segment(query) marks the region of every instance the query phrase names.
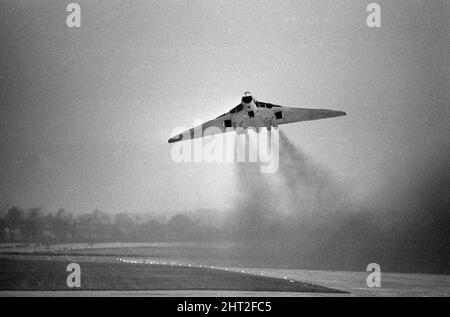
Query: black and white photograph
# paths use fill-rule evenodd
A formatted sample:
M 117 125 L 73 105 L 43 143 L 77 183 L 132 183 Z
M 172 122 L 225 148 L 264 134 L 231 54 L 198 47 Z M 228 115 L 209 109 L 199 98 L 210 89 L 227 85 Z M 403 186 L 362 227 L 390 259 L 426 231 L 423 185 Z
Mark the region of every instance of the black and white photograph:
M 167 312 L 195 312 L 205 315 L 215 312 L 278 312 L 277 298 L 300 304 L 302 297 L 450 297 L 450 0 L 0 0 L 0 297 L 142 297 L 173 298 L 165 307 Z

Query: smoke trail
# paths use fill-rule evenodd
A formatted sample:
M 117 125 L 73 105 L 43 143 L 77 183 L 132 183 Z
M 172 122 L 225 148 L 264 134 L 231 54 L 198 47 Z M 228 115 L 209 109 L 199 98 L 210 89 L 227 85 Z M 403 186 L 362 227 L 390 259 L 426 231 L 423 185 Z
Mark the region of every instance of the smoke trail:
M 284 186 L 283 191 L 289 193 L 289 199 L 291 206 L 290 214 L 305 221 L 315 218 L 319 215 L 329 214 L 343 208 L 344 194 L 343 188 L 338 182 L 333 174 L 324 167 L 314 162 L 311 157 L 296 148 L 290 140 L 280 130 L 280 175 L 284 181 Z
M 271 188 L 270 183 L 266 178 L 262 176 L 257 165 L 253 163 L 236 163 L 236 174 L 238 193 L 236 210 L 234 216 L 234 220 L 231 225 L 237 230 L 233 230 L 235 237 L 239 240 L 258 240 L 264 233 L 266 229 L 268 221 L 273 215 L 276 208 L 274 192 L 273 188 Z
M 331 213 L 339 204 L 340 191 L 333 179 L 330 172 L 316 164 L 305 154 L 297 150 L 284 134 L 280 131 L 280 170 L 274 174 L 261 174 L 257 165 L 253 163 L 236 163 L 236 174 L 238 193 L 236 211 L 233 216 L 235 220 L 235 236 L 245 240 L 256 240 L 269 234 L 273 235 L 276 228 L 284 232 L 283 227 L 290 223 L 291 224 L 317 219 L 317 213 Z
M 434 160 L 433 166 L 422 166 L 414 172 L 413 181 L 405 181 L 401 189 L 387 185 L 382 193 L 373 193 L 377 199 L 363 205 L 353 201 L 335 175 L 294 146 L 284 134 L 280 132 L 280 168 L 277 174 L 261 174 L 256 164 L 241 163 L 236 165 L 236 177 L 239 194 L 236 201 L 235 210 L 230 216 L 228 223 L 232 238 L 245 243 L 249 247 L 238 256 L 256 258 L 259 265 L 298 268 L 345 270 L 364 270 L 368 263 L 375 262 L 380 264 L 385 271 L 449 272 L 450 256 L 449 174 L 449 162 L 444 158 L 441 163 Z M 406 192 L 400 199 L 396 195 L 399 191 Z M 391 207 L 389 200 L 393 200 L 397 203 Z

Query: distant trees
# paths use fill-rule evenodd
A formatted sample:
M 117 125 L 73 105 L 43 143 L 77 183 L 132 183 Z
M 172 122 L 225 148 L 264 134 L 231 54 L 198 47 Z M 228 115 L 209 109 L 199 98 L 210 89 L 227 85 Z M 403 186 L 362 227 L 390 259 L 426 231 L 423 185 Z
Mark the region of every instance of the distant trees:
M 9 208 L 5 221 L 7 232 L 8 230 L 9 236 L 11 241 L 14 241 L 15 236 L 18 230 L 19 229 L 22 212 L 19 208 L 13 206 L 13 207 Z
M 135 240 L 136 230 L 136 224 L 133 220 L 131 216 L 125 213 L 120 213 L 115 216 L 114 225 L 115 233 L 118 238 L 123 241 L 126 241 Z
M 25 240 L 35 241 L 40 240 L 44 231 L 44 220 L 41 214 L 41 208 L 35 207 L 37 208 L 31 208 L 28 212 L 27 216 L 22 222 L 22 226 L 23 236 Z
M 60 208 L 55 215 L 50 214 L 49 218 L 50 232 L 52 232 L 55 239 L 60 242 L 63 242 L 73 238 L 74 224 L 73 216 L 69 213 L 66 212 L 64 208 Z
M 5 241 L 6 239 L 6 220 L 4 218 L 0 218 L 0 241 Z
M 51 243 L 74 242 L 115 242 L 119 241 L 130 242 L 192 241 L 210 241 L 221 234 L 214 226 L 202 224 L 185 214 L 177 214 L 170 218 L 167 222 L 163 222 L 143 216 L 123 212 L 112 216 L 97 209 L 91 212 L 75 216 L 61 207 L 56 213 L 46 213 L 39 207 L 23 210 L 15 205 L 8 208 L 3 217 L 0 216 L 0 242 L 30 242 Z
M 93 243 L 96 242 L 111 241 L 112 239 L 111 221 L 109 216 L 97 209 L 96 208 L 93 212 L 79 216 L 75 221 L 75 230 L 77 237 L 81 240 Z
M 185 215 L 181 214 L 177 214 L 170 219 L 167 224 L 168 234 L 170 241 L 184 241 L 190 238 L 195 236 L 195 224 L 190 218 Z
M 167 241 L 167 239 L 166 226 L 158 221 L 154 220 L 150 220 L 145 223 L 141 224 L 138 229 L 139 231 L 139 236 L 143 238 L 145 242 L 146 241 L 156 242 Z

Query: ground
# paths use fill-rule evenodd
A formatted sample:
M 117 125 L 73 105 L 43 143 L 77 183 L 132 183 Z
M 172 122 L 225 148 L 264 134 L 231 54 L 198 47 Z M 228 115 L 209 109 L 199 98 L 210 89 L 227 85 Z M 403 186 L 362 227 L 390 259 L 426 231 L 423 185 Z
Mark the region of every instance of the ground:
M 102 296 L 106 295 L 119 296 L 450 296 L 450 276 L 444 275 L 389 273 L 381 273 L 381 288 L 368 288 L 366 284 L 367 272 L 342 272 L 250 267 L 220 263 L 216 263 L 187 260 L 173 255 L 174 250 L 178 250 L 179 245 L 153 244 L 111 244 L 95 245 L 79 244 L 77 245 L 61 245 L 48 247 L 38 246 L 6 246 L 0 249 L 0 296 L 44 295 L 49 296 Z M 82 272 L 82 287 L 78 290 L 69 289 L 66 284 L 66 279 L 69 273 L 66 269 L 67 265 L 74 262 L 80 264 Z

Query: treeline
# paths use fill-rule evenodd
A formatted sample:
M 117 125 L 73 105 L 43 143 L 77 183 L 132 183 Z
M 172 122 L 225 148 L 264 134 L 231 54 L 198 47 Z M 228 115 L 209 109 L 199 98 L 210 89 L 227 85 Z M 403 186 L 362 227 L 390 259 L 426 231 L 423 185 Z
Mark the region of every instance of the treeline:
M 61 208 L 55 213 L 46 213 L 40 208 L 21 209 L 20 207 L 12 206 L 3 211 L 0 217 L 0 242 L 30 242 L 51 243 L 74 242 L 153 242 L 176 241 L 208 241 L 219 238 L 221 234 L 218 229 L 213 226 L 202 224 L 185 214 L 176 214 L 167 221 L 160 221 L 143 217 L 128 213 L 122 213 L 110 215 L 97 209 L 89 213 L 78 215 L 74 215 Z

